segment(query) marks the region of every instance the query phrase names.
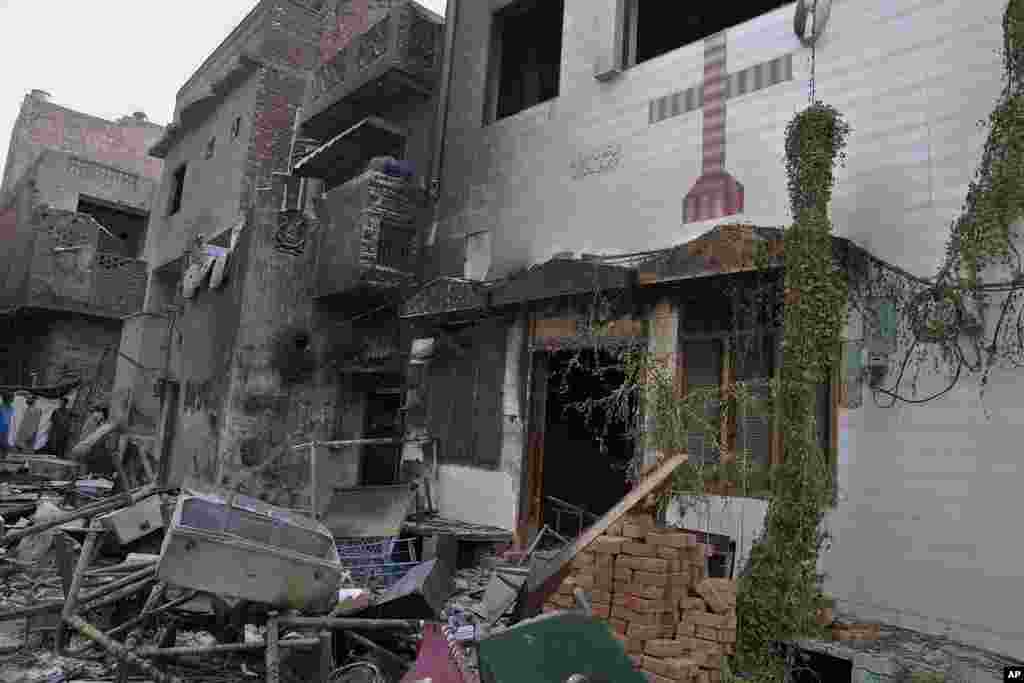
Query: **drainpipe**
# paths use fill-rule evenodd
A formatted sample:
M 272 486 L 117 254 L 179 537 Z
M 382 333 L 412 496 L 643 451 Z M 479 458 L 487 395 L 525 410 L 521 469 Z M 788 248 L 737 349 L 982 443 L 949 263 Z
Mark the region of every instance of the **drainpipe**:
M 170 458 L 173 442 L 177 403 L 180 387 L 179 383 L 171 379 L 170 374 L 171 347 L 176 320 L 179 310 L 173 306 L 166 307 L 168 324 L 167 343 L 165 354 L 163 373 L 160 383 L 161 411 L 157 433 L 156 452 L 159 473 L 158 480 L 161 486 L 166 486 L 170 473 Z
M 430 193 L 435 205 L 434 210 L 435 223 L 437 218 L 446 134 L 448 121 L 450 88 L 452 80 L 453 64 L 452 54 L 455 40 L 456 26 L 458 15 L 459 0 L 447 0 L 445 22 L 445 40 L 437 114 L 435 122 L 434 151 L 432 162 Z

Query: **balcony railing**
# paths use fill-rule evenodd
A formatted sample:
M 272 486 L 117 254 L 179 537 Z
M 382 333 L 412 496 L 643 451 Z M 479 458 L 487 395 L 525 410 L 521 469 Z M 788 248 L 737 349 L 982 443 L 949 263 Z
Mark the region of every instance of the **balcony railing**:
M 303 124 L 304 132 L 314 137 L 322 137 L 344 128 L 367 116 L 382 112 L 391 102 L 401 102 L 410 97 L 432 95 L 439 79 L 443 27 L 414 2 L 405 2 L 394 7 L 382 18 L 340 50 L 315 72 L 312 87 L 312 101 Z
M 321 233 L 318 255 L 317 278 L 317 296 L 323 297 L 359 289 L 388 289 L 409 282 L 417 268 L 419 230 L 423 221 L 425 201 L 424 192 L 409 180 L 376 171 L 368 171 L 324 194 L 323 213 L 328 219 Z
M 145 261 L 99 249 L 105 244 L 100 226 L 88 217 L 70 212 L 54 212 L 41 214 L 36 220 L 34 240 L 21 283 L 28 283 L 17 288 L 21 293 L 17 305 L 22 306 L 75 311 L 103 317 L 121 318 L 141 311 L 144 300 L 147 280 L 147 266 Z

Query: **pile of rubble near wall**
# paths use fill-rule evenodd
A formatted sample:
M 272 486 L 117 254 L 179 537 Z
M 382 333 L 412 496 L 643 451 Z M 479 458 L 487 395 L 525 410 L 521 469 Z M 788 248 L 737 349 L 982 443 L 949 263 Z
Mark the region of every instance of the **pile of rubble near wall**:
M 590 596 L 593 615 L 607 621 L 637 667 L 653 682 L 681 681 L 714 682 L 720 680 L 723 657 L 735 653 L 736 631 L 736 588 L 734 580 L 705 577 L 706 548 L 689 533 L 657 527 L 651 514 L 632 512 L 611 526 L 574 559 L 571 572 L 544 606 L 546 612 L 572 608 L 574 604 L 573 591 L 579 586 Z

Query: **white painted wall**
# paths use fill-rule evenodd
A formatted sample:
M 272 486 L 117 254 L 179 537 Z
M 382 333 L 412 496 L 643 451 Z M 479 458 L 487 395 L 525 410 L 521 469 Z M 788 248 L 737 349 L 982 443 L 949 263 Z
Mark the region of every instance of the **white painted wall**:
M 463 3 L 456 48 L 445 180 L 437 244 L 464 249 L 466 234 L 490 231 L 490 278 L 565 250 L 595 252 L 636 251 L 677 245 L 722 222 L 747 221 L 762 225 L 785 225 L 790 221 L 783 156 L 785 126 L 807 103 L 811 56 L 791 32 L 793 4 L 727 31 L 727 69 L 731 72 L 793 52 L 795 80 L 728 100 L 726 169 L 746 186 L 746 213 L 721 221 L 682 225 L 682 199 L 700 173 L 700 111 L 648 124 L 648 101 L 700 82 L 704 45 L 690 45 L 637 66 L 605 84 L 593 79 L 594 63 L 606 48 L 613 0 L 567 0 L 560 97 L 488 126 L 481 125 L 488 36 L 493 2 Z M 1012 524 L 1024 515 L 1018 447 L 1024 416 L 1014 373 L 992 377 L 986 419 L 971 381 L 932 405 L 879 408 L 870 399 L 847 415 L 846 452 L 839 470 L 841 501 L 829 520 L 835 544 L 823 560 L 830 593 L 865 616 L 948 634 L 1011 655 L 1024 653 L 1024 549 Z M 957 215 L 980 155 L 986 132 L 975 124 L 989 113 L 1001 88 L 1001 19 L 1006 0 L 834 0 L 828 28 L 815 53 L 816 97 L 840 109 L 852 126 L 847 167 L 839 172 L 832 209 L 836 230 L 886 260 L 925 277 L 936 273 L 951 222 Z M 512 522 L 516 503 L 507 473 L 445 467 L 441 484 L 449 510 Z M 757 501 L 734 501 L 707 520 L 686 519 L 685 524 L 739 536 L 744 557 L 765 511 Z M 572 161 L 611 143 L 622 147 L 622 163 L 614 170 L 573 180 Z

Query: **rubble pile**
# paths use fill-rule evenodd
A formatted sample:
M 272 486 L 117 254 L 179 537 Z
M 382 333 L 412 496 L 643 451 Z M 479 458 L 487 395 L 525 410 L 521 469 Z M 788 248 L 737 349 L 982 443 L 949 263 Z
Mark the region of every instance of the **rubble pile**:
M 712 683 L 721 680 L 722 658 L 735 653 L 736 631 L 736 586 L 733 580 L 705 577 L 707 547 L 689 533 L 658 527 L 650 513 L 631 512 L 613 524 L 574 558 L 569 575 L 544 605 L 545 613 L 574 608 L 574 591 L 579 587 L 590 597 L 592 615 L 607 621 L 637 667 L 654 683 L 677 681 Z

